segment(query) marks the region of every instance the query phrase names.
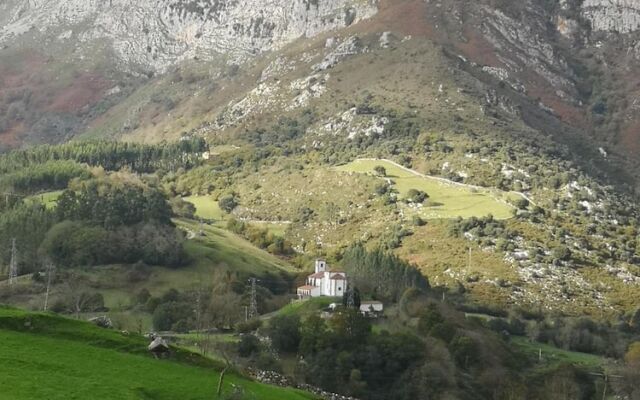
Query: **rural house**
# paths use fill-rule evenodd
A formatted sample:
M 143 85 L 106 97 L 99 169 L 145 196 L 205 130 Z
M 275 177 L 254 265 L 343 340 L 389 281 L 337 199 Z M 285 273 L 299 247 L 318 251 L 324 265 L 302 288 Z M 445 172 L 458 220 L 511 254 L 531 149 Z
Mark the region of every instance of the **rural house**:
M 301 299 L 312 297 L 328 296 L 329 297 L 339 297 L 343 295 L 347 287 L 347 277 L 345 273 L 341 271 L 329 271 L 325 260 L 315 260 L 315 270 L 314 274 L 307 276 L 306 285 L 297 288 L 297 296 Z

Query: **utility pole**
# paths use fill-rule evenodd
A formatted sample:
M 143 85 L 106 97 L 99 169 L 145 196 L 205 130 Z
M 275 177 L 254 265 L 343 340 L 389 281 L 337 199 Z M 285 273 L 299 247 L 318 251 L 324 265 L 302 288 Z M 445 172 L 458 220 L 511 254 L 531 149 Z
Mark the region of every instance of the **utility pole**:
M 47 283 L 45 297 L 43 310 L 47 312 L 48 306 L 49 295 L 50 291 L 50 287 L 52 279 L 53 272 L 55 268 L 52 262 L 48 260 L 47 265 Z
M 250 278 L 249 280 L 251 284 L 251 295 L 249 308 L 248 313 L 248 318 L 249 320 L 254 318 L 258 316 L 257 298 L 256 291 L 256 282 L 259 281 L 255 278 Z
M 624 378 L 623 376 L 619 375 L 611 375 L 604 373 L 590 373 L 590 375 L 599 376 L 603 378 L 604 382 L 603 395 L 602 400 L 606 400 L 606 398 L 608 387 L 608 383 L 610 378 Z
M 12 240 L 12 245 L 11 258 L 9 272 L 9 285 L 13 285 L 17 282 L 18 272 L 18 264 L 17 255 L 16 240 L 14 237 Z

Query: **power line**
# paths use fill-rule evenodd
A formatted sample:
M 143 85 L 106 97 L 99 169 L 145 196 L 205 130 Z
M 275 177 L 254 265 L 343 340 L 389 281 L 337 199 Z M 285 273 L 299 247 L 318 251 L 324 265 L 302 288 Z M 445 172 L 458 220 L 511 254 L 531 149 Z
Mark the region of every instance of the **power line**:
M 251 295 L 249 308 L 248 313 L 248 318 L 249 320 L 254 318 L 258 316 L 257 297 L 256 289 L 256 285 L 257 279 L 255 278 L 250 278 L 249 280 L 251 284 Z
M 14 238 L 13 237 L 12 242 L 11 259 L 10 263 L 9 274 L 9 285 L 13 285 L 17 282 L 18 272 L 17 250 L 16 245 L 16 239 Z
M 50 290 L 50 287 L 52 279 L 53 272 L 55 268 L 55 267 L 51 261 L 47 262 L 47 283 L 45 297 L 44 304 L 44 308 L 43 306 L 44 311 L 47 311 L 48 307 L 48 303 Z
M 608 385 L 610 378 L 625 378 L 622 376 L 618 375 L 614 375 L 603 373 L 589 373 L 590 375 L 603 377 L 604 378 L 603 399 L 604 400 L 606 399 Z

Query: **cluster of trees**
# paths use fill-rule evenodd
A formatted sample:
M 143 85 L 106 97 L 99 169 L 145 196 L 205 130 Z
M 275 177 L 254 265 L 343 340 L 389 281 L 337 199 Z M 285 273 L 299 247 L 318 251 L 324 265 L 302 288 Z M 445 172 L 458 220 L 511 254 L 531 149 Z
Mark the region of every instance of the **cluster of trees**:
M 180 168 L 190 168 L 199 164 L 199 155 L 209 149 L 203 138 L 186 138 L 174 143 L 165 143 L 154 145 L 109 141 L 89 142 L 75 142 L 53 146 L 45 145 L 11 152 L 0 157 L 0 173 L 8 173 L 56 160 L 65 160 L 95 166 L 99 166 L 110 171 L 120 170 L 126 168 L 136 172 L 147 173 L 160 170 L 174 171 Z
M 295 315 L 273 317 L 266 330 L 274 348 L 282 353 L 295 354 L 304 359 L 304 363 L 299 364 L 296 372 L 298 379 L 334 392 L 371 399 L 411 399 L 407 386 L 412 368 L 417 367 L 425 355 L 425 348 L 419 337 L 409 334 L 392 334 L 385 332 L 378 334 L 372 332 L 370 321 L 364 317 L 355 309 L 342 309 L 327 321 L 314 314 L 303 321 Z
M 489 240 L 493 240 L 501 238 L 506 240 L 514 237 L 515 233 L 509 230 L 505 225 L 503 221 L 496 220 L 490 215 L 488 216 L 479 218 L 475 217 L 472 217 L 468 219 L 458 218 L 450 222 L 449 228 L 450 236 L 461 237 L 465 234 L 470 234 L 477 239 L 488 238 Z
M 246 276 L 242 276 L 230 271 L 220 271 L 213 276 L 207 284 L 195 289 L 183 291 L 171 289 L 159 296 L 152 296 L 147 289 L 142 289 L 132 300 L 132 308 L 151 313 L 155 330 L 183 332 L 194 330 L 208 330 L 214 328 L 220 330 L 226 330 L 235 329 L 239 332 L 245 332 L 257 328 L 256 321 L 245 322 L 245 312 L 250 300 Z M 256 292 L 259 313 L 271 312 L 279 306 L 276 294 L 283 291 L 284 287 L 288 288 L 289 284 L 275 277 L 263 276 L 261 280 L 262 285 L 257 285 Z
M 289 256 L 295 254 L 295 253 L 290 242 L 283 238 L 282 236 L 276 235 L 271 232 L 266 228 L 257 227 L 239 220 L 232 218 L 227 221 L 227 229 L 237 234 L 242 236 L 257 247 L 266 250 L 272 254 L 282 256 Z
M 107 229 L 99 225 L 95 225 L 84 222 L 67 220 L 50 227 L 39 247 L 39 253 L 61 267 L 92 266 L 119 263 L 132 264 L 141 261 L 150 265 L 159 265 L 177 267 L 185 264 L 188 259 L 183 248 L 184 236 L 175 227 L 154 221 L 143 222 L 132 225 L 122 225 L 112 229 Z
M 426 277 L 415 267 L 391 253 L 378 249 L 368 251 L 363 244 L 359 243 L 350 247 L 343 253 L 341 262 L 346 272 L 352 280 L 354 285 L 359 288 L 363 295 L 395 302 L 399 300 L 400 296 L 409 288 L 415 288 L 425 290 L 429 288 L 429 283 Z
M 11 254 L 11 247 L 12 239 L 16 239 L 18 253 L 18 262 L 20 270 L 25 273 L 37 271 L 40 266 L 39 249 L 41 244 L 45 237 L 47 232 L 57 221 L 55 213 L 39 203 L 35 203 L 31 204 L 20 202 L 7 211 L 0 213 L 0 263 L 3 265 L 9 265 Z
M 90 171 L 84 166 L 74 161 L 68 160 L 53 160 L 40 164 L 34 164 L 9 173 L 3 174 L 0 180 L 0 189 L 14 194 L 27 194 L 36 193 L 43 190 L 56 190 L 66 188 L 70 181 L 75 178 L 86 179 L 91 177 Z
M 484 328 L 481 322 L 465 319 L 464 315 L 445 305 L 433 303 L 430 299 L 424 304 L 425 294 L 411 288 L 405 297 L 420 299 L 420 304 L 413 304 L 411 315 L 399 319 L 396 323 L 418 321 L 404 326 L 401 333 L 373 332 L 369 320 L 354 309 L 340 308 L 328 321 L 314 314 L 305 318 L 294 315 L 275 316 L 262 331 L 270 338 L 271 346 L 281 354 L 296 354 L 301 361 L 295 368 L 296 379 L 341 394 L 370 399 L 508 399 L 591 398 L 587 397 L 559 397 L 569 392 L 594 393 L 593 378 L 587 379 L 586 372 L 571 366 L 556 364 L 548 369 L 539 369 L 534 361 L 513 352 L 499 336 Z M 265 350 L 257 340 L 247 339 L 241 349 L 244 356 L 258 361 Z M 528 384 L 533 380 L 540 383 L 535 385 Z
M 282 117 L 272 126 L 268 128 L 258 128 L 254 130 L 248 131 L 244 134 L 244 139 L 248 141 L 249 143 L 258 147 L 272 146 L 288 148 L 291 141 L 301 138 L 306 132 L 308 128 L 315 121 L 315 114 L 309 109 L 305 109 L 299 118 Z
M 164 196 L 160 191 L 154 188 L 138 185 L 134 183 L 117 182 L 113 179 L 96 179 L 82 182 L 77 190 L 69 189 L 64 191 L 57 201 L 56 214 L 59 220 L 72 220 L 85 221 L 110 229 L 123 225 L 133 225 L 141 222 L 156 221 L 162 224 L 170 225 L 172 212 L 171 208 Z
M 153 265 L 180 266 L 186 261 L 183 245 L 184 237 L 171 223 L 172 210 L 161 192 L 139 182 L 119 181 L 116 177 L 107 176 L 78 183 L 76 189 L 65 190 L 59 198 L 56 205 L 51 208 L 37 202 L 19 202 L 0 214 L 0 252 L 0 258 L 6 266 L 11 256 L 11 239 L 16 239 L 19 256 L 19 266 L 22 273 L 40 271 L 43 259 L 50 259 L 59 267 L 99 265 L 113 263 L 133 263 L 140 261 Z

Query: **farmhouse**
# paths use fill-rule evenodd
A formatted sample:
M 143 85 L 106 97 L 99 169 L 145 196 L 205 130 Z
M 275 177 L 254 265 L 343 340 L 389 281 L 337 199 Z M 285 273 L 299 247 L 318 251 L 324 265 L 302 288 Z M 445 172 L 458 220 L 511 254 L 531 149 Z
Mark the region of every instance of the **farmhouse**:
M 306 285 L 297 288 L 297 296 L 301 299 L 312 297 L 328 296 L 331 297 L 339 297 L 343 295 L 347 288 L 347 277 L 345 273 L 341 271 L 329 271 L 325 260 L 316 260 L 315 265 L 315 270 L 314 274 L 307 276 Z

